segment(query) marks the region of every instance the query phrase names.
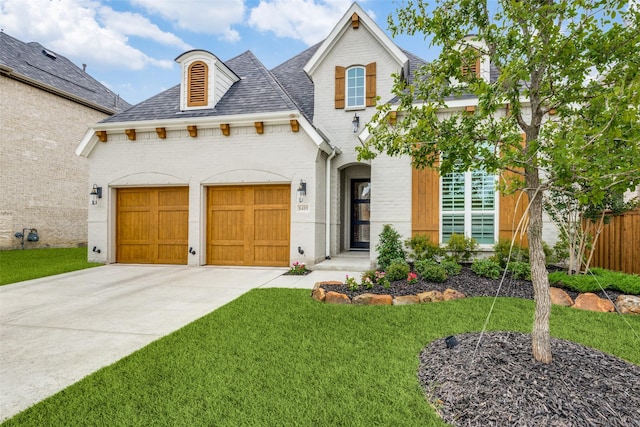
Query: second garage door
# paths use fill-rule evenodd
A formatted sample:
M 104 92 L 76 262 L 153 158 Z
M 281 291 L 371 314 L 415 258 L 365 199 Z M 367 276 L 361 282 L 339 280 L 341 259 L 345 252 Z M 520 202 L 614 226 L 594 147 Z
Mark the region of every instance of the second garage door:
M 254 185 L 252 186 L 221 186 L 209 187 L 207 193 L 207 263 L 213 265 L 276 266 L 289 266 L 290 185 Z

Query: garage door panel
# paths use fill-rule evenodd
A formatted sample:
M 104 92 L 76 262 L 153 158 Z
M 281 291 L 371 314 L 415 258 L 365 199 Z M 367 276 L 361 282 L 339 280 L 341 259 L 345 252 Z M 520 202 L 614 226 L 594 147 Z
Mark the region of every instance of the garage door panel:
M 126 188 L 117 190 L 116 236 L 116 261 L 123 263 L 139 263 L 186 264 L 188 252 L 188 187 L 155 188 Z
M 208 192 L 207 239 L 208 245 L 207 260 L 208 264 L 229 265 L 288 266 L 289 255 L 290 185 L 254 185 L 252 186 L 239 186 L 209 187 Z

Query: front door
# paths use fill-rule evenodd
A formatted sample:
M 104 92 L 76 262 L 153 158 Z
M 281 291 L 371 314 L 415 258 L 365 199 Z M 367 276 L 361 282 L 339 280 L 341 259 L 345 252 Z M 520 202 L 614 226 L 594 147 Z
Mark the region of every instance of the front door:
M 369 179 L 353 179 L 351 182 L 351 230 L 350 247 L 354 249 L 370 249 L 370 206 L 371 184 Z

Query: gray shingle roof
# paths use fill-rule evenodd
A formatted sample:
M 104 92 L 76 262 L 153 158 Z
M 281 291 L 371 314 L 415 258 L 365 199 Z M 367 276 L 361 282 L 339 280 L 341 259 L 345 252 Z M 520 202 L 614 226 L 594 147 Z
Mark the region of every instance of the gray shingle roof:
M 214 108 L 180 111 L 180 86 L 177 85 L 135 106 L 124 112 L 103 120 L 103 123 L 134 121 L 158 120 L 182 118 L 211 117 L 221 116 L 298 110 L 297 106 L 276 79 L 255 56 L 252 52 L 248 51 L 225 62 L 227 66 L 241 78 L 234 84 L 218 102 Z
M 100 106 L 106 112 L 113 113 L 125 110 L 131 105 L 96 80 L 65 57 L 50 50 L 35 42 L 25 43 L 3 32 L 0 32 L 0 64 L 3 74 L 13 75 L 17 78 L 24 77 L 28 79 L 53 88 L 58 91 L 89 103 Z

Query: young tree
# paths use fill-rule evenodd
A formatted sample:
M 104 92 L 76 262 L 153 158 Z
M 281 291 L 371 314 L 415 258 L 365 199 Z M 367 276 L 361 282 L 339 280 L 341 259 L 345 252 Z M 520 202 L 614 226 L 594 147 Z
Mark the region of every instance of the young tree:
M 441 174 L 477 168 L 496 173 L 508 171 L 515 177 L 505 188 L 524 191 L 528 197 L 529 222 L 527 226 L 533 287 L 536 306 L 532 337 L 532 349 L 535 360 L 545 363 L 552 362 L 549 331 L 550 297 L 542 238 L 543 214 L 543 194 L 553 187 L 567 190 L 577 182 L 583 190 L 578 198 L 598 205 L 609 189 L 631 188 L 640 183 L 639 110 L 640 21 L 637 10 L 630 8 L 625 0 L 499 0 L 495 10 L 489 9 L 485 0 L 435 0 L 432 8 L 426 0 L 409 1 L 389 22 L 392 33 L 423 34 L 431 38 L 431 44 L 440 48 L 439 57 L 416 72 L 416 77 L 410 82 L 398 75 L 393 90 L 399 101 L 394 105 L 382 104 L 369 127 L 372 136 L 359 149 L 360 159 L 372 159 L 378 153 L 411 156 L 414 167 L 436 167 Z M 448 104 L 470 97 L 478 101 L 474 113 L 448 108 Z M 397 108 L 397 121 L 385 120 L 392 108 Z M 488 59 L 493 71 L 490 79 L 486 61 L 478 63 L 478 57 Z

